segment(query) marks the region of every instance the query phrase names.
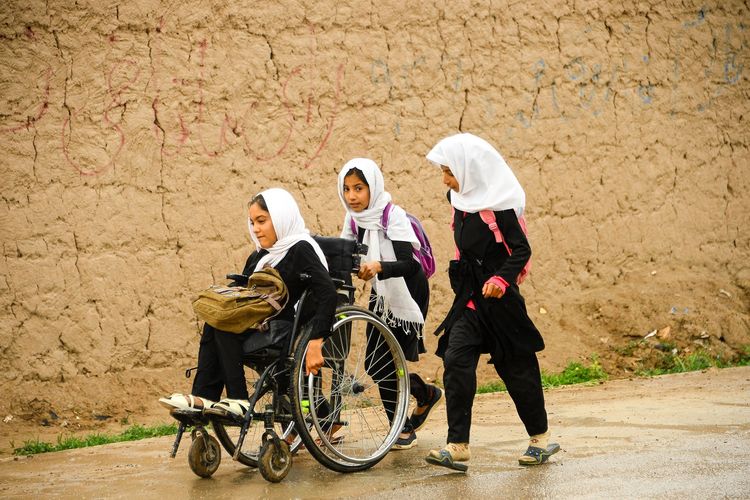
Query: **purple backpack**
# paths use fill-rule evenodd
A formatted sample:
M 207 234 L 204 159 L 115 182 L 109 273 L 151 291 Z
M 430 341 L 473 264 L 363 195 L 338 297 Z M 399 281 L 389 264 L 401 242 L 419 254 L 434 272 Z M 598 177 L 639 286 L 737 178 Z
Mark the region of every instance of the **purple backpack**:
M 413 249 L 414 256 L 420 263 L 427 278 L 429 278 L 435 273 L 436 265 L 429 240 L 419 219 L 407 212 L 406 215 L 409 220 L 417 238 L 420 244 L 420 250 Z M 389 202 L 384 209 L 381 221 L 382 226 L 387 229 L 390 212 L 393 206 L 392 203 Z M 350 218 L 351 229 L 355 236 L 359 233 L 354 219 Z

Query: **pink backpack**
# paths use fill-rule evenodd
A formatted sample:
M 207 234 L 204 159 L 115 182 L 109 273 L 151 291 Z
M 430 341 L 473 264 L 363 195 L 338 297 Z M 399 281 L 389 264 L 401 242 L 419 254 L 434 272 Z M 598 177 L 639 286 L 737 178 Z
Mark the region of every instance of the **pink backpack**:
M 494 235 L 496 243 L 502 243 L 505 247 L 509 255 L 513 254 L 510 248 L 507 244 L 497 224 L 494 211 L 490 210 L 484 210 L 479 212 L 482 221 L 486 223 Z M 531 266 L 531 259 L 529 259 L 521 271 L 516 279 L 517 284 L 521 284 L 529 274 Z M 519 216 L 518 221 L 521 228 L 525 235 L 528 237 L 527 225 L 523 216 Z M 456 257 L 459 258 L 459 252 L 456 248 Z M 451 220 L 451 227 L 453 227 L 453 217 Z M 456 212 L 452 207 L 452 214 Z

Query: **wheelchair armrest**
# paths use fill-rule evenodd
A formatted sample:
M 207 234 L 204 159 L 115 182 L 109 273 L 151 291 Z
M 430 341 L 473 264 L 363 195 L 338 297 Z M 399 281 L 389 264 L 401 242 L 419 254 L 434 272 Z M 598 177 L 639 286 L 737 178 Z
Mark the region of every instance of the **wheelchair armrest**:
M 249 278 L 247 275 L 239 274 L 227 274 L 225 278 L 231 280 L 235 283 L 240 286 L 247 286 L 247 285 Z

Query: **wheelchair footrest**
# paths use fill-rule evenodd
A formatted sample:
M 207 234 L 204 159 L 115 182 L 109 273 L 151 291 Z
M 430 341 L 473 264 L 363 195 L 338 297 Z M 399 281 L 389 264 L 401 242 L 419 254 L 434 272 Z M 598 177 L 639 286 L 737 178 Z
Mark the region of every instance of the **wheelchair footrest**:
M 203 426 L 208 425 L 209 421 L 207 417 L 201 412 L 193 410 L 174 409 L 170 411 L 170 415 L 179 422 L 184 424 L 187 426 Z

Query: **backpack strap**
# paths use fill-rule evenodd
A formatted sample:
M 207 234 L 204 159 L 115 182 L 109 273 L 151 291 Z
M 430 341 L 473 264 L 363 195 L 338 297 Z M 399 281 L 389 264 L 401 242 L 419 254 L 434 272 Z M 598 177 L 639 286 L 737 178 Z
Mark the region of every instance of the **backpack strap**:
M 381 219 L 381 223 L 384 229 L 387 229 L 389 220 L 390 213 L 393 207 L 393 204 L 389 201 L 385 207 L 384 207 Z
M 494 211 L 490 210 L 483 210 L 479 212 L 481 218 L 488 226 L 494 235 L 496 243 L 503 243 L 509 255 L 511 254 L 511 251 L 504 239 L 503 235 L 498 226 L 496 221 L 496 217 Z
M 381 224 L 385 230 L 386 228 L 387 230 L 390 213 L 392 209 L 393 205 L 391 202 L 388 202 L 383 211 L 381 219 Z M 358 228 L 353 218 L 350 216 L 350 227 L 353 234 L 357 237 L 358 233 Z

